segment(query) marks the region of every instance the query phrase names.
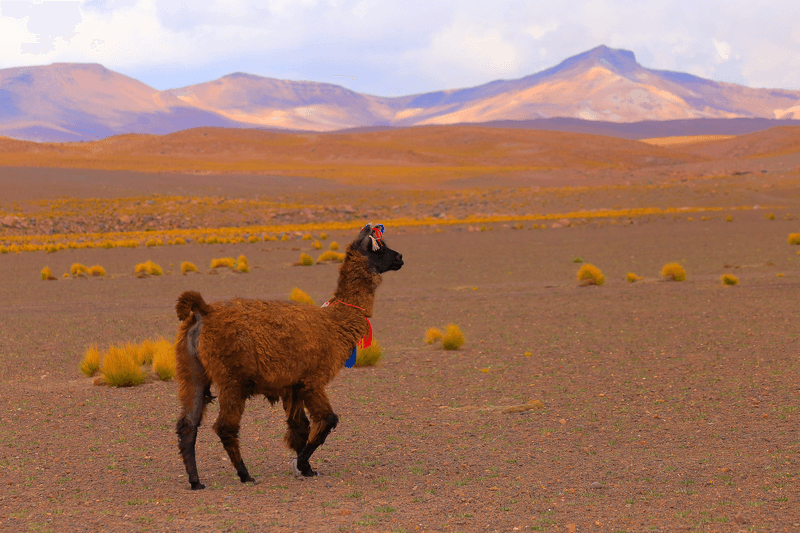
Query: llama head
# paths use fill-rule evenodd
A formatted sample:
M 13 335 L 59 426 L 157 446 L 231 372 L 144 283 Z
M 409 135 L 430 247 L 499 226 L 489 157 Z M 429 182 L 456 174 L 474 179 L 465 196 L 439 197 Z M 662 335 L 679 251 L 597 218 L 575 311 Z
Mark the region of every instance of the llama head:
M 383 239 L 383 225 L 379 224 L 375 225 L 367 224 L 360 232 L 351 245 L 366 257 L 371 269 L 378 274 L 388 271 L 395 270 L 399 270 L 404 264 L 401 254 L 396 251 L 389 248 L 385 243 Z

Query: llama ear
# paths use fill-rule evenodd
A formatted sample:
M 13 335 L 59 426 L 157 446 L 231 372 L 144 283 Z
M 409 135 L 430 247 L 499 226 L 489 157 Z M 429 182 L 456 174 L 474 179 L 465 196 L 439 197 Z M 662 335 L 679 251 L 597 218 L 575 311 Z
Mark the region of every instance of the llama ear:
M 358 242 L 360 242 L 365 239 L 371 234 L 372 230 L 372 225 L 368 222 L 362 229 L 358 235 L 355 240 Z

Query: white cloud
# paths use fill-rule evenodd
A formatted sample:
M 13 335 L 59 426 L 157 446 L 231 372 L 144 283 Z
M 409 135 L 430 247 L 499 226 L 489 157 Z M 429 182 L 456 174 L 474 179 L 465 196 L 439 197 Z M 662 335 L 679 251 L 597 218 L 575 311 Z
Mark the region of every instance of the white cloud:
M 546 35 L 558 29 L 559 25 L 557 21 L 551 20 L 545 24 L 539 25 L 534 25 L 530 26 L 524 30 L 527 34 L 531 35 L 534 39 L 539 40 Z
M 724 41 L 720 41 L 716 39 L 712 39 L 713 44 L 716 50 L 716 59 L 718 63 L 722 63 L 728 61 L 731 56 L 731 45 Z

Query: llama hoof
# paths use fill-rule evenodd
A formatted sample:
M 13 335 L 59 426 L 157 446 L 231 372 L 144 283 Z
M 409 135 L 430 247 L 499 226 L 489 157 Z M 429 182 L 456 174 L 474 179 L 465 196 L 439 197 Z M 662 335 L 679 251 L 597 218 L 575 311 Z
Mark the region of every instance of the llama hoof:
M 293 474 L 296 478 L 301 479 L 307 477 L 314 477 L 318 475 L 316 471 L 313 470 L 309 467 L 307 472 L 304 472 L 299 469 L 297 465 L 297 460 L 296 458 L 291 461 L 291 466 Z
M 202 490 L 206 488 L 207 487 L 203 484 L 199 482 L 191 482 L 191 490 Z
M 241 479 L 241 482 L 244 483 L 258 484 L 258 481 L 255 479 L 249 476 L 244 479 Z

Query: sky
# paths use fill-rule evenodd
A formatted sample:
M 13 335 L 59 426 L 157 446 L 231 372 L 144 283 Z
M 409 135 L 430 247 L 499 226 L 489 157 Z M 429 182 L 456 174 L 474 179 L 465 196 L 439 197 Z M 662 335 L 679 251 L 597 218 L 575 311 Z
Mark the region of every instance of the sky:
M 178 0 L 0 0 L 0 69 L 56 63 L 98 63 L 161 90 L 206 82 L 234 72 L 283 79 L 333 83 L 364 94 L 395 96 L 474 86 L 498 79 L 519 78 L 552 67 L 567 58 L 601 45 L 633 51 L 639 63 L 648 68 L 686 72 L 705 78 L 754 87 L 800 90 L 800 5 L 797 0 L 749 1 L 733 0 L 711 1 L 594 0 L 583 2 L 523 0 L 271 0 Z

